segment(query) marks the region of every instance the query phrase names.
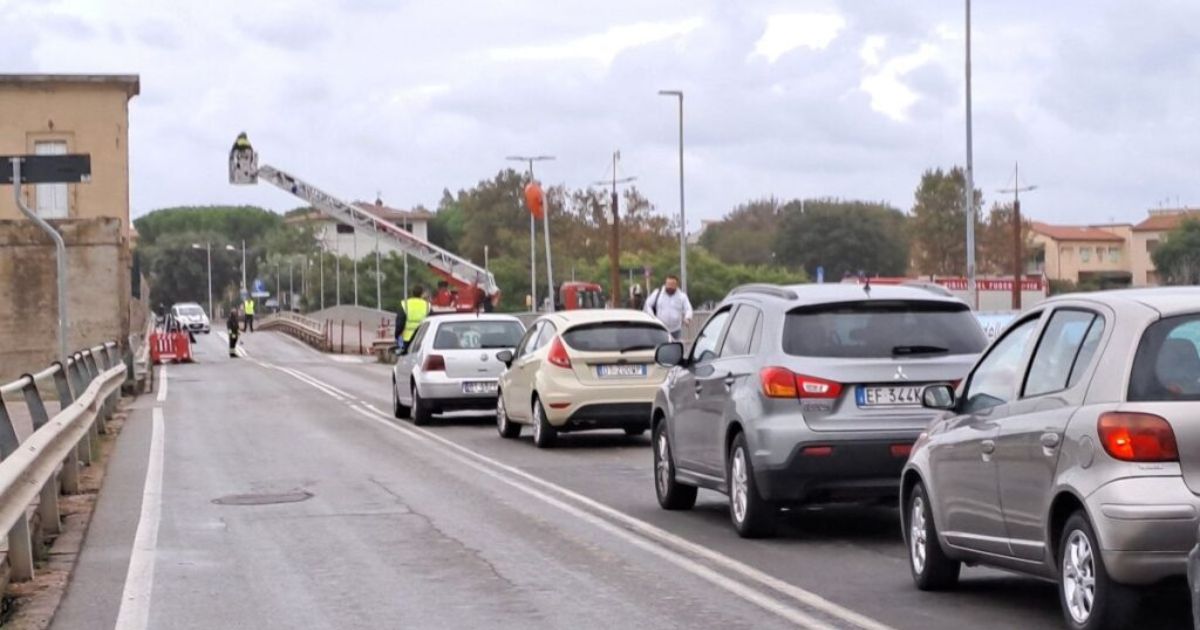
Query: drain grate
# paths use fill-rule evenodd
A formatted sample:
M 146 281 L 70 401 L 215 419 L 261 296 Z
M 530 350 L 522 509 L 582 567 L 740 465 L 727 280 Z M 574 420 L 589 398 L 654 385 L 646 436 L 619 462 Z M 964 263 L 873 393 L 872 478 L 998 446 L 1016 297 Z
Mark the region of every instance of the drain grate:
M 299 490 L 283 493 L 260 493 L 228 495 L 213 500 L 212 503 L 220 505 L 245 506 L 267 505 L 302 502 L 313 497 L 312 493 L 306 491 Z

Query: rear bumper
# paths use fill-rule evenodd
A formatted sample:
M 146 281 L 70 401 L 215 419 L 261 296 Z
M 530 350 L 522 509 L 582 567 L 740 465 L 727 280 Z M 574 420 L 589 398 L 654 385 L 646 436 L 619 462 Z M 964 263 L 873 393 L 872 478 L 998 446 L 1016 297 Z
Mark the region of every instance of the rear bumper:
M 893 446 L 909 446 L 917 439 L 917 432 L 911 435 L 887 439 L 872 439 L 829 441 L 807 441 L 795 444 L 783 465 L 756 467 L 755 474 L 760 491 L 766 499 L 783 503 L 817 503 L 874 499 L 887 499 L 898 497 L 900 476 L 907 459 L 907 451 L 893 455 Z M 821 452 L 826 447 L 831 449 L 827 455 Z
M 1190 491 L 1181 476 L 1123 478 L 1107 484 L 1087 498 L 1088 512 L 1100 542 L 1106 568 L 1115 581 L 1126 584 L 1150 584 L 1165 578 L 1186 575 L 1188 554 L 1196 545 L 1198 527 L 1200 523 L 1200 499 Z
M 566 432 L 601 429 L 630 429 L 645 430 L 649 428 L 652 403 L 599 403 L 582 405 L 571 414 L 564 424 L 558 427 L 559 431 Z
M 443 377 L 436 380 L 418 379 L 418 387 L 420 396 L 434 405 L 438 410 L 445 411 L 470 410 L 494 410 L 496 406 L 497 396 L 496 392 L 484 393 L 465 393 L 462 386 L 466 382 L 496 382 L 496 378 L 458 379 L 451 379 Z
M 538 377 L 537 393 L 542 401 L 547 420 L 552 426 L 565 430 L 581 430 L 585 428 L 622 428 L 629 425 L 622 422 L 641 423 L 648 427 L 652 404 L 662 382 L 662 378 L 652 378 L 639 381 L 608 384 L 581 384 L 574 374 L 563 370 L 555 370 L 558 374 L 548 374 L 549 370 L 542 370 Z M 609 422 L 612 427 L 588 426 L 585 422 Z M 579 429 L 564 428 L 574 417 Z

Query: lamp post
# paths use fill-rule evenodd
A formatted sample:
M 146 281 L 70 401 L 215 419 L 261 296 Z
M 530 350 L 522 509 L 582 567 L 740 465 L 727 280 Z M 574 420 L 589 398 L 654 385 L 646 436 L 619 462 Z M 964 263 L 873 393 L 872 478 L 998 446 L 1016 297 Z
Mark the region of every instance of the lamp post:
M 213 306 L 212 275 L 211 246 L 211 241 L 206 241 L 203 248 L 206 252 L 207 264 L 207 278 L 208 300 L 208 313 L 210 317 L 215 317 Z M 192 243 L 192 249 L 201 249 L 201 246 L 197 243 Z
M 687 258 L 686 245 L 687 233 L 685 207 L 684 180 L 684 146 L 683 123 L 683 102 L 684 96 L 682 90 L 660 90 L 658 94 L 664 96 L 673 96 L 678 98 L 679 149 L 680 230 L 680 287 L 683 292 L 687 294 Z
M 531 305 L 534 312 L 538 311 L 537 291 L 536 252 L 536 223 L 532 212 L 530 218 L 531 266 L 531 285 L 530 289 Z M 530 181 L 534 181 L 534 171 L 533 166 L 534 162 L 554 160 L 555 156 L 543 155 L 536 156 L 507 156 L 505 160 L 524 162 L 528 164 L 528 172 Z M 546 228 L 547 233 L 546 242 L 549 247 L 548 224 Z M 549 265 L 550 255 L 547 250 L 547 261 Z M 551 303 L 553 306 L 553 298 L 551 294 Z M 552 295 L 552 279 L 550 281 Z
M 979 309 L 976 276 L 975 233 L 975 220 L 973 172 L 972 115 L 971 58 L 970 0 L 965 0 L 965 115 L 966 160 L 964 197 L 966 222 L 966 254 L 968 302 L 972 309 Z

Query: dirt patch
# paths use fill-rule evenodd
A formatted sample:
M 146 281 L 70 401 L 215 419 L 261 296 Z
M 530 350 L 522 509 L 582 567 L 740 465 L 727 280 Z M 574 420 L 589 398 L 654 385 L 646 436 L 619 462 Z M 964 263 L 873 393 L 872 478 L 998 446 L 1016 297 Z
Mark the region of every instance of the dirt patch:
M 48 627 L 62 599 L 82 545 L 83 538 L 91 519 L 98 493 L 105 476 L 107 464 L 117 438 L 129 413 L 128 405 L 132 402 L 132 398 L 122 398 L 112 418 L 105 423 L 106 433 L 100 435 L 98 451 L 91 464 L 80 468 L 80 494 L 59 496 L 59 504 L 62 521 L 62 531 L 46 542 L 44 552 L 35 567 L 35 578 L 29 582 L 9 583 L 4 601 L 7 615 L 0 623 L 5 629 L 42 630 Z

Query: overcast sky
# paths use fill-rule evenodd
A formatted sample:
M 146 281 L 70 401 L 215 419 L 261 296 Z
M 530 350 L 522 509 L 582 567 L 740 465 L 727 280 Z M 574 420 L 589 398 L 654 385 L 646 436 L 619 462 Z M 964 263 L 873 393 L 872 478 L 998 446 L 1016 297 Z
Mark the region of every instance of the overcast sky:
M 321 0 L 166 2 L 155 0 L 0 0 L 0 55 L 8 71 L 141 74 L 141 94 L 130 103 L 133 215 L 172 204 L 251 203 L 285 211 L 300 202 L 274 188 L 233 188 L 226 183 L 226 155 L 237 131 L 246 130 L 264 160 L 346 198 L 370 199 L 378 190 L 392 207 L 436 206 L 444 188 L 458 190 L 495 175 L 510 154 L 546 153 L 558 157 L 537 172 L 545 183 L 580 187 L 608 176 L 612 150 L 621 149 L 621 176 L 633 176 L 662 213 L 678 212 L 677 114 L 675 101 L 656 95 L 659 88 L 685 91 L 686 191 L 689 226 L 720 217 L 741 201 L 761 197 L 831 196 L 886 201 L 907 210 L 922 170 L 964 163 L 963 3 L 947 0 L 737 0 L 455 0 L 451 1 Z M 1038 184 L 1023 206 L 1034 218 L 1051 222 L 1138 221 L 1148 208 L 1198 202 L 1200 154 L 1200 4 L 1194 0 L 1120 1 L 976 0 L 973 17 L 976 182 L 989 206 L 1012 181 L 1013 162 L 1021 161 L 1022 183 Z

